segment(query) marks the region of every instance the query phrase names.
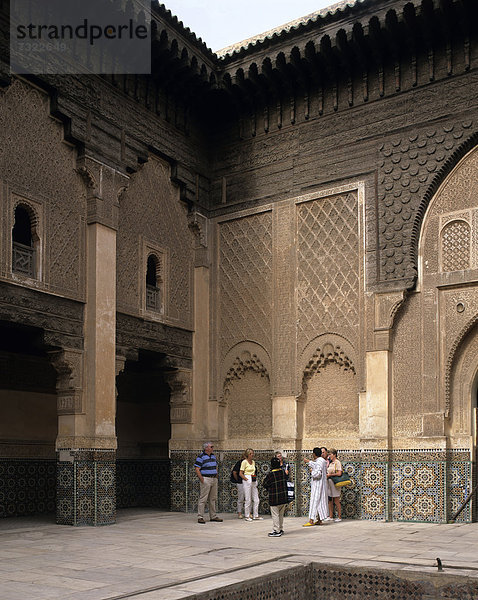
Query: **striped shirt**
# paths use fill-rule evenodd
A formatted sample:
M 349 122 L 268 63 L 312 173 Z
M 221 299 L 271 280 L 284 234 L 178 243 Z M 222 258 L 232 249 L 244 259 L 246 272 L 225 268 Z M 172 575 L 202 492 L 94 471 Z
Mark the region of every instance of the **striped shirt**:
M 199 456 L 198 456 L 194 464 L 195 467 L 199 468 L 202 475 L 205 476 L 212 476 L 217 475 L 217 462 L 216 458 L 214 454 L 209 455 L 204 452 Z

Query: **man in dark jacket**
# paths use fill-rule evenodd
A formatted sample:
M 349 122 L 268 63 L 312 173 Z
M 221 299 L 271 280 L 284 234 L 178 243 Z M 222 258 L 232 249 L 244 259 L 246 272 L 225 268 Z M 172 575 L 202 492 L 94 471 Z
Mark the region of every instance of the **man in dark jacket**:
M 271 460 L 271 470 L 265 477 L 263 485 L 268 490 L 269 496 L 269 502 L 273 524 L 273 531 L 268 534 L 269 537 L 280 537 L 283 533 L 283 522 L 284 514 L 288 504 L 287 477 L 282 469 L 278 458 L 274 457 Z

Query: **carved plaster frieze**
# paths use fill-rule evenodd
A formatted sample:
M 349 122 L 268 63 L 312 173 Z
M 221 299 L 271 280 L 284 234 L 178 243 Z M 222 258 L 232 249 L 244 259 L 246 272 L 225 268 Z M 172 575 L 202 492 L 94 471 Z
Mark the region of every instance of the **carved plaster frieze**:
M 348 356 L 342 347 L 326 340 L 321 346 L 317 348 L 306 365 L 303 371 L 302 388 L 302 396 L 305 397 L 305 393 L 307 390 L 307 383 L 314 374 L 319 372 L 323 369 L 330 363 L 335 363 L 342 367 L 344 371 L 350 371 L 355 374 L 356 372 L 352 359 Z
M 268 353 L 263 346 L 251 341 L 243 341 L 231 348 L 226 354 L 219 373 L 217 401 L 218 400 L 220 406 L 226 406 L 232 384 L 236 380 L 240 379 L 247 370 L 251 370 L 270 380 L 270 375 L 272 367 L 271 359 Z

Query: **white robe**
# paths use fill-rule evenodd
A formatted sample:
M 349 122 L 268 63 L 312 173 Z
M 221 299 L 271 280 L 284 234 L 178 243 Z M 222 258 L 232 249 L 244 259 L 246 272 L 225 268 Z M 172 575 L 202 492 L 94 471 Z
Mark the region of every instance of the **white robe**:
M 315 461 L 311 461 L 308 463 L 311 471 L 311 492 L 309 510 L 309 519 L 314 522 L 318 516 L 320 520 L 324 520 L 329 516 L 328 501 L 327 470 L 327 463 L 322 457 L 318 457 Z

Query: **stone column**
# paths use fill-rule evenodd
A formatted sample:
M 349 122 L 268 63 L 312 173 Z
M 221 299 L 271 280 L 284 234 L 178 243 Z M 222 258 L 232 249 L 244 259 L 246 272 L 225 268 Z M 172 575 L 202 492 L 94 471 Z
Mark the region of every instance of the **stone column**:
M 118 221 L 119 198 L 129 179 L 117 171 L 91 158 L 84 157 L 78 161 L 78 170 L 84 176 L 87 186 L 87 290 L 84 320 L 84 342 L 83 379 L 81 401 L 76 397 L 76 403 L 81 405 L 81 410 L 77 407 L 64 419 L 60 416 L 57 442 L 58 460 L 58 498 L 57 521 L 62 524 L 83 525 L 111 524 L 115 522 L 115 455 L 116 445 L 115 422 L 115 395 L 116 281 L 116 233 Z M 59 402 L 65 403 L 65 397 L 59 395 Z
M 295 203 L 288 201 L 276 203 L 273 208 L 274 288 L 273 345 L 273 362 L 277 367 L 272 374 L 272 435 L 274 447 L 295 450 L 299 436 L 298 431 L 299 412 L 297 398 L 298 394 L 296 376 L 295 329 L 296 329 L 294 308 L 295 302 L 295 262 L 294 227 Z

